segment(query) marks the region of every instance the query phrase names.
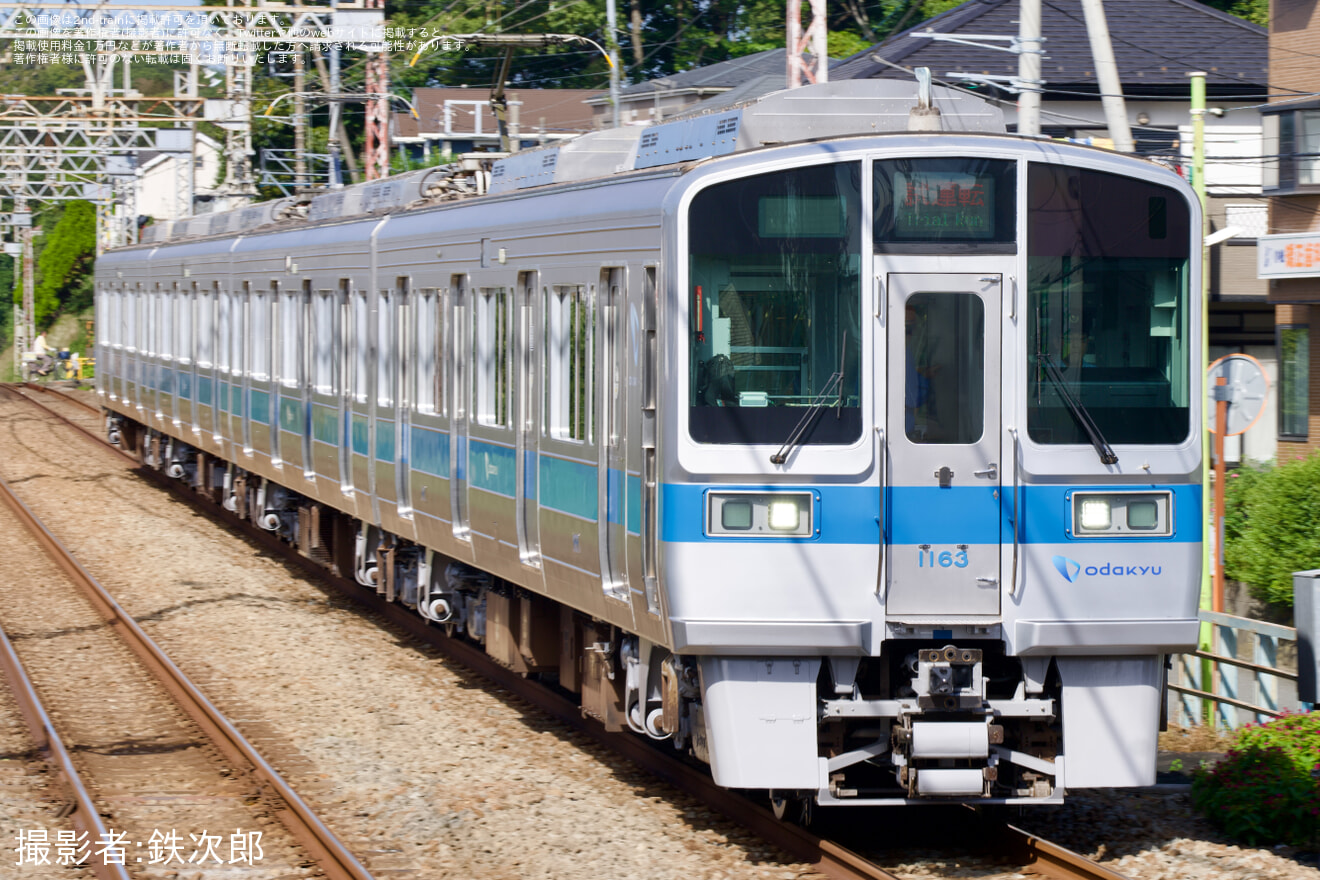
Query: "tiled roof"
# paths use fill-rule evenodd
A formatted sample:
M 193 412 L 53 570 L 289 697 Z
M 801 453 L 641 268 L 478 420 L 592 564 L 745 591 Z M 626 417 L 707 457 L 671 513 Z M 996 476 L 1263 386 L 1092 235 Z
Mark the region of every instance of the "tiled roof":
M 1205 70 L 1210 95 L 1257 94 L 1266 92 L 1268 33 L 1264 28 L 1191 0 L 1108 0 L 1104 5 L 1114 53 L 1124 90 L 1138 94 L 1144 85 L 1154 94 L 1187 94 L 1188 71 Z M 1019 60 L 1015 54 L 911 36 L 930 29 L 942 33 L 1017 35 L 1020 29 L 1018 0 L 971 0 L 846 60 L 830 71 L 831 79 L 909 78 L 911 74 L 875 60 L 872 55 L 904 68 L 929 67 L 936 80 L 947 79 L 950 72 L 1015 76 Z M 1042 0 L 1042 33 L 1045 38 L 1042 71 L 1047 90 L 1073 89 L 1094 94 L 1096 90 L 1095 67 L 1080 0 Z
M 621 97 L 649 96 L 655 92 L 666 92 L 693 89 L 711 89 L 724 90 L 733 89 L 753 80 L 777 76 L 783 85 L 787 70 L 786 50 L 781 48 L 763 51 L 624 87 L 620 93 Z M 830 62 L 832 67 L 840 62 Z

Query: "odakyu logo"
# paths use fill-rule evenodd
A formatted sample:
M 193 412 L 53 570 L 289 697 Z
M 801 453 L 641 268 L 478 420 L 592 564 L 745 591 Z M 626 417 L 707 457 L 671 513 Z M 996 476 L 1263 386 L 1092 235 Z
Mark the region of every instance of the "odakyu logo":
M 1066 580 L 1071 583 L 1075 582 L 1080 575 L 1108 577 L 1147 576 L 1159 576 L 1162 572 L 1162 566 L 1126 566 L 1122 564 L 1106 563 L 1099 566 L 1084 566 L 1080 563 L 1067 557 L 1057 555 L 1052 557 L 1053 565 Z

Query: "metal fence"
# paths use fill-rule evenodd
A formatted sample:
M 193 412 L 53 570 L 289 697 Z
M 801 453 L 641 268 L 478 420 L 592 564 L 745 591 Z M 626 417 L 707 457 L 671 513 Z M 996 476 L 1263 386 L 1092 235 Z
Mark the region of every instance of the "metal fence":
M 1201 620 L 1211 625 L 1211 649 L 1174 656 L 1170 672 L 1168 717 L 1170 722 L 1190 727 L 1208 721 L 1216 727 L 1233 728 L 1274 719 L 1285 711 L 1304 711 L 1309 707 L 1297 699 L 1297 670 L 1279 667 L 1280 643 L 1297 643 L 1296 628 L 1204 610 L 1198 613 Z

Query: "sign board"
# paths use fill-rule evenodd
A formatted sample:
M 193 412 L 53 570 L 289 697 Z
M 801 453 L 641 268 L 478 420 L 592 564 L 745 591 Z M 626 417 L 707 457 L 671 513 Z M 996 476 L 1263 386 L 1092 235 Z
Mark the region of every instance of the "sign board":
M 14 257 L 21 257 L 23 249 L 23 245 L 21 243 L 13 242 L 7 242 L 3 243 L 5 256 Z
M 156 129 L 156 150 L 163 152 L 190 152 L 192 148 L 192 132 L 188 129 Z
M 1258 278 L 1263 279 L 1320 277 L 1320 233 L 1292 233 L 1262 236 L 1257 240 Z

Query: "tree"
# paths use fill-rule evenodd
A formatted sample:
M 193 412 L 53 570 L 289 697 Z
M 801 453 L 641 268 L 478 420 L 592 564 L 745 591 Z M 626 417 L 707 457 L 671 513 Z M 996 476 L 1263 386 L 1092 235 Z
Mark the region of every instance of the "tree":
M 37 281 L 34 298 L 35 321 L 39 325 L 46 325 L 63 309 L 78 311 L 90 305 L 92 284 L 91 271 L 96 249 L 96 210 L 90 202 L 73 200 L 65 206 L 53 228 L 45 237 L 45 242 L 37 258 Z

